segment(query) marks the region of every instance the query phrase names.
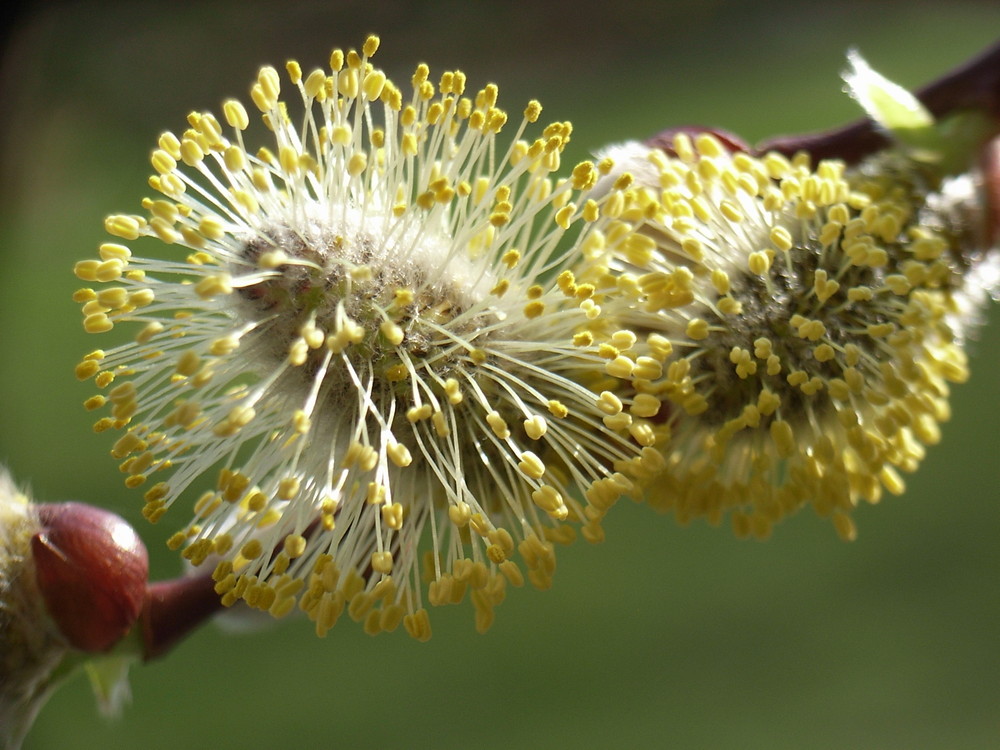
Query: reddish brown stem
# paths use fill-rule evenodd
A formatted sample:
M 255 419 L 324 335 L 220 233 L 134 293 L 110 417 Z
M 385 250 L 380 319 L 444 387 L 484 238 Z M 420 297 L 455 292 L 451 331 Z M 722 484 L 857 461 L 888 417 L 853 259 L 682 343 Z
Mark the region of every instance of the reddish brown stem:
M 984 188 L 986 219 L 986 236 L 987 244 L 996 247 L 1000 246 L 1000 135 L 991 141 L 982 149 L 980 159 L 980 171 Z
M 148 661 L 163 655 L 181 640 L 222 608 L 220 598 L 214 589 L 214 583 L 210 574 L 184 577 L 150 584 L 147 588 L 142 612 L 139 618 L 144 646 L 144 659 Z

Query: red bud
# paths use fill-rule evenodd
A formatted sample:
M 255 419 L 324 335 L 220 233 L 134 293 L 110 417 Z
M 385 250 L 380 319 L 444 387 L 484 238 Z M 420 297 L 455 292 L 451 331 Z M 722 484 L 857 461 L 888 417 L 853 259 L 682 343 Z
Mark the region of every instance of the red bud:
M 71 645 L 86 652 L 109 651 L 131 628 L 141 612 L 148 574 L 148 556 L 144 545 L 130 525 L 114 513 L 81 503 L 36 504 L 42 530 L 31 539 L 38 585 L 50 615 Z

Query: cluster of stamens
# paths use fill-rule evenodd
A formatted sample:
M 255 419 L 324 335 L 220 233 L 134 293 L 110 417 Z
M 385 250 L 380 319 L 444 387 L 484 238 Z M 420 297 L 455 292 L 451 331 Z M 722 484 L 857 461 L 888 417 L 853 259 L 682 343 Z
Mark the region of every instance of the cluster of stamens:
M 151 183 L 165 198 L 144 201 L 150 216 L 112 216 L 105 226 L 127 242 L 146 236 L 190 249 L 184 263 L 137 258 L 125 244 L 105 244 L 98 259 L 76 265 L 79 278 L 114 286 L 78 291 L 87 330 L 98 334 L 127 321 L 141 324 L 133 341 L 110 351 L 93 351 L 76 369 L 103 391 L 86 402 L 89 409 L 111 409 L 96 428 L 126 430 L 112 449 L 130 488 L 151 484 L 143 513 L 154 522 L 208 471 L 218 474 L 216 485 L 195 499 L 192 521 L 169 540 L 194 565 L 215 564 L 216 589 L 227 605 L 241 600 L 280 617 L 298 606 L 324 634 L 344 611 L 373 633 L 403 625 L 417 639 L 431 634 L 423 597 L 432 605 L 457 603 L 470 591 L 479 630 L 488 627 L 508 584 L 549 587 L 554 569 L 554 543 L 603 539 L 600 522 L 614 502 L 663 467 L 648 418 L 658 411 L 628 386 L 632 368 L 622 368 L 637 340 L 602 308 L 607 273 L 585 262 L 628 206 L 625 176 L 604 199 L 587 195 L 611 164 L 582 163 L 568 179 L 553 179 L 571 127 L 553 122 L 533 142 L 520 138 L 541 112 L 533 101 L 507 152 L 497 150 L 495 135 L 507 121 L 491 85 L 467 99 L 461 72 L 445 73 L 436 87 L 418 66 L 410 100 L 368 61 L 378 45 L 372 37 L 362 53 L 334 51 L 330 71 L 304 75 L 294 62 L 287 70 L 307 112 L 302 125 L 291 124 L 275 70 L 265 67 L 251 93 L 278 146 L 249 154 L 242 142 L 250 118 L 237 101 L 225 103 L 230 138 L 210 113 L 191 114 L 185 134 L 160 136 Z M 607 350 L 615 350 L 619 368 L 601 372 Z M 640 357 L 647 373 L 661 369 L 650 357 Z
M 730 510 L 737 534 L 767 536 L 775 522 L 808 503 L 833 520 L 841 536 L 852 539 L 855 533 L 850 514 L 860 498 L 876 503 L 884 488 L 899 494 L 904 484 L 896 470 L 912 471 L 923 456 L 923 445 L 938 441 L 938 422 L 947 417 L 947 383 L 965 380 L 964 357 L 945 321 L 950 309 L 948 239 L 914 223 L 917 204 L 912 185 L 859 171 L 846 174 L 840 162 L 821 162 L 813 168 L 804 154 L 791 161 L 774 153 L 759 158 L 727 151 L 712 135 L 677 135 L 672 156 L 651 152 L 660 179 L 634 207 L 648 246 L 642 253 L 618 253 L 619 287 L 634 299 L 636 327 L 656 331 L 671 354 L 663 379 L 654 389 L 671 407 L 668 467 L 649 499 L 654 506 L 671 510 L 683 521 L 702 516 L 716 523 Z

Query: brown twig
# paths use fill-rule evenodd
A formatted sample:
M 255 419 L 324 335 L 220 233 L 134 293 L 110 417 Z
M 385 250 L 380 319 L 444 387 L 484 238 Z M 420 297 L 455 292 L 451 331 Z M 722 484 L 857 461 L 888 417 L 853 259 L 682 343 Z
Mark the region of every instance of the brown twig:
M 163 655 L 177 643 L 210 618 L 222 608 L 219 595 L 214 591 L 214 582 L 210 574 L 190 576 L 150 584 L 147 588 L 142 612 L 139 619 L 144 646 L 144 659 L 148 661 Z

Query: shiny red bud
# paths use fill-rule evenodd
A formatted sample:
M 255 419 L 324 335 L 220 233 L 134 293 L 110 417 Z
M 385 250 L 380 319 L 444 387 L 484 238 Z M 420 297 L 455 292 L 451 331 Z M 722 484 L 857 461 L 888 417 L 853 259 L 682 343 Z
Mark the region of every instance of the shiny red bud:
M 42 528 L 31 540 L 38 584 L 49 614 L 69 643 L 76 648 L 88 652 L 108 651 L 130 630 L 141 612 L 148 574 L 148 558 L 146 548 L 132 527 L 123 519 L 114 513 L 82 503 L 69 502 L 57 504 L 37 504 L 36 508 Z

